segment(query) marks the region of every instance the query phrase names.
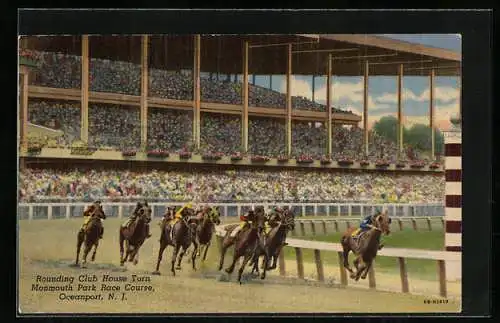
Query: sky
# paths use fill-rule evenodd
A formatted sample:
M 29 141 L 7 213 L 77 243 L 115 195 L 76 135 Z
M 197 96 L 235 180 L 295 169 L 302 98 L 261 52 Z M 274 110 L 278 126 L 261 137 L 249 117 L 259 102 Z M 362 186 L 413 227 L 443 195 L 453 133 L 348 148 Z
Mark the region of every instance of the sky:
M 429 124 L 429 77 L 419 77 L 405 76 L 403 80 L 403 123 L 408 127 L 416 123 Z M 369 78 L 369 109 L 368 120 L 369 128 L 382 117 L 390 115 L 396 116 L 397 110 L 397 85 L 396 77 L 374 76 Z M 449 117 L 459 114 L 459 106 L 458 77 L 435 77 L 435 99 L 434 103 L 435 111 L 435 126 L 444 131 L 450 127 Z M 351 111 L 362 116 L 363 100 L 363 77 L 334 77 L 332 88 L 334 106 Z M 416 43 L 461 52 L 461 35 L 448 34 L 394 35 L 378 35 Z M 292 96 L 300 95 L 312 100 L 312 82 L 310 77 L 292 76 Z M 320 103 L 326 102 L 326 78 L 315 78 L 315 95 L 314 100 Z M 273 79 L 271 87 L 276 90 L 286 93 L 286 85 L 284 80 L 277 80 Z M 256 85 L 269 86 L 269 81 L 257 78 Z M 259 84 L 264 82 L 268 84 Z

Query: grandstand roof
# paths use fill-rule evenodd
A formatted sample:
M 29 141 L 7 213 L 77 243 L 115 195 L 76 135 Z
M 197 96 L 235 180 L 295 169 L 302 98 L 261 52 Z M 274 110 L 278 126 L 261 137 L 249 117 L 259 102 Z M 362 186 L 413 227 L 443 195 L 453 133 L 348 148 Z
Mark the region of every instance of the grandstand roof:
M 410 76 L 421 76 L 428 75 L 432 66 L 437 76 L 460 76 L 461 53 L 380 36 L 367 35 L 334 34 L 312 35 L 296 35 L 201 35 L 201 71 L 225 74 L 242 74 L 244 41 L 249 41 L 250 46 L 254 46 L 249 51 L 249 74 L 264 75 L 286 74 L 287 65 L 287 43 L 293 43 L 292 51 L 297 51 L 292 58 L 292 74 L 307 75 L 325 75 L 329 52 L 333 57 L 333 74 L 339 76 L 361 76 L 364 72 L 364 60 L 370 60 L 370 75 L 397 75 L 399 62 L 405 65 L 404 74 Z M 185 69 L 193 67 L 193 54 L 194 43 L 192 35 L 151 35 L 150 40 L 150 65 L 168 69 Z M 95 57 L 116 59 L 140 63 L 140 36 L 90 36 L 90 56 Z M 59 36 L 55 37 L 30 37 L 29 48 L 50 51 L 59 51 L 79 55 L 81 44 L 78 36 Z M 306 52 L 319 49 L 321 52 Z M 273 44 L 278 46 L 259 47 Z

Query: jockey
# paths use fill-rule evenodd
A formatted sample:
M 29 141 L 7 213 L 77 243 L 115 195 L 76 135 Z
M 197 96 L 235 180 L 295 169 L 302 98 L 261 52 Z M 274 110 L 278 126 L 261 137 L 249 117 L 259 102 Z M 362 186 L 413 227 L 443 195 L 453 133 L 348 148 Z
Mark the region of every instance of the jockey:
M 356 238 L 359 237 L 359 233 L 366 231 L 372 228 L 373 228 L 373 220 L 374 220 L 376 216 L 380 215 L 384 211 L 380 206 L 376 206 L 378 207 L 375 207 L 375 212 L 373 215 L 369 215 L 364 218 L 361 222 L 359 228 L 352 233 L 352 237 Z M 387 194 L 383 193 L 381 195 L 381 199 L 384 200 L 386 199 L 386 195 Z M 380 243 L 379 247 L 379 251 L 384 245 Z
M 183 218 L 182 217 L 182 211 L 187 208 L 193 208 L 191 201 L 183 206 L 175 213 L 174 218 L 175 220 Z M 177 222 L 176 220 L 175 222 Z
M 96 201 L 92 204 L 88 206 L 87 207 L 84 211 L 83 214 L 84 222 L 80 230 L 82 232 L 84 232 L 93 215 L 96 208 L 97 207 L 101 207 L 101 201 L 97 200 L 99 201 Z M 100 234 L 99 238 L 102 239 L 103 235 L 103 229 Z M 100 219 L 101 221 L 103 220 L 101 219 Z

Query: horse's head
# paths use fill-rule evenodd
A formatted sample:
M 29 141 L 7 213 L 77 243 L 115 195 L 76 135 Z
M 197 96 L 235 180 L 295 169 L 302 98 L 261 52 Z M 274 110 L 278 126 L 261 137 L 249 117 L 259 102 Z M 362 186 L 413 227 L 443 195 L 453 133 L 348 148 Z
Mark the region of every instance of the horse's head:
M 172 218 L 174 217 L 176 210 L 175 206 L 171 206 L 166 208 L 166 214 L 168 215 Z
M 390 229 L 391 219 L 388 215 L 386 210 L 379 214 L 380 215 L 375 216 L 374 223 L 374 224 L 383 234 L 388 235 L 390 234 Z
M 185 223 L 189 223 L 196 220 L 195 217 L 195 210 L 189 207 L 185 207 L 181 212 L 181 213 L 182 218 L 187 222 Z
M 220 208 L 217 206 L 213 207 L 211 207 L 208 211 L 207 215 L 209 220 L 213 223 L 217 225 L 220 225 L 221 221 L 220 220 Z
M 106 219 L 106 216 L 103 209 L 102 205 L 99 203 L 94 203 L 93 216 L 102 219 Z
M 290 209 L 286 208 L 281 216 L 281 224 L 285 226 L 286 226 L 287 230 L 292 231 L 293 231 L 295 227 L 295 223 L 294 221 L 295 217 L 293 213 Z
M 138 203 L 137 208 L 137 214 L 141 220 L 142 220 L 146 223 L 149 223 L 151 220 L 151 216 L 152 212 L 151 207 L 150 208 L 146 201 L 145 203 L 141 204 L 142 203 Z
M 253 228 L 257 229 L 259 233 L 259 234 L 263 231 L 265 227 L 265 223 L 267 219 L 267 218 L 264 211 L 262 209 L 262 212 L 257 212 L 257 208 L 252 222 L 252 224 Z

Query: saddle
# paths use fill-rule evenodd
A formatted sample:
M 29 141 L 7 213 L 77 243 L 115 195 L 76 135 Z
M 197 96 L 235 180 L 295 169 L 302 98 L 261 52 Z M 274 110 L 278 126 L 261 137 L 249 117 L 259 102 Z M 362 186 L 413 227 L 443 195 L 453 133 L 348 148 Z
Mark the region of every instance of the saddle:
M 351 236 L 353 239 L 358 240 L 361 236 L 367 232 L 368 231 L 361 230 L 361 228 L 359 228 L 352 232 Z

